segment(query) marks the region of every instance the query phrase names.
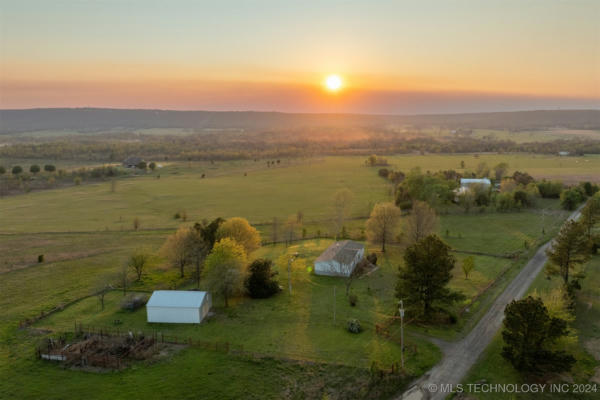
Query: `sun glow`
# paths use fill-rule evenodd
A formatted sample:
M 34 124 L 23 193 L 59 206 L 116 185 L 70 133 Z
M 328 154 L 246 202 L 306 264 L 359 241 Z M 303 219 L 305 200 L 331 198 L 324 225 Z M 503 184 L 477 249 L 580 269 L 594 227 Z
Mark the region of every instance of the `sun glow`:
M 328 90 L 332 92 L 336 92 L 340 90 L 342 88 L 343 84 L 342 78 L 338 75 L 334 74 L 327 76 L 325 80 L 325 86 Z

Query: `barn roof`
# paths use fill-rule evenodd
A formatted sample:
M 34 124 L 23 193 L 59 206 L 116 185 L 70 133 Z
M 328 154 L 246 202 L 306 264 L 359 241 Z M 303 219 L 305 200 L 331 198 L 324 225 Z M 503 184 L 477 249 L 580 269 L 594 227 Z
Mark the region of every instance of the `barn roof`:
M 487 178 L 478 179 L 466 178 L 461 178 L 460 182 L 462 186 L 463 185 L 466 185 L 476 183 L 488 185 L 491 185 L 491 181 Z
M 348 263 L 353 261 L 358 251 L 364 249 L 364 245 L 358 242 L 353 241 L 349 240 L 344 241 L 336 242 L 329 246 L 314 262 L 325 262 L 334 260 L 342 264 Z
M 159 291 L 154 291 L 146 305 L 150 307 L 161 307 L 184 308 L 197 308 L 201 307 L 207 292 L 201 291 L 188 291 L 166 290 L 157 290 Z

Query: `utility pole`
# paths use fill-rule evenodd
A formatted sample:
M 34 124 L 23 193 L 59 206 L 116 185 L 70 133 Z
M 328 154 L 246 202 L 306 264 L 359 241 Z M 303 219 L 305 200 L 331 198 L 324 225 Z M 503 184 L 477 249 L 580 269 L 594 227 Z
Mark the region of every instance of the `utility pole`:
M 336 324 L 336 288 L 334 285 L 333 292 L 333 321 L 334 327 Z
M 402 369 L 404 369 L 404 344 L 403 325 L 403 320 L 405 311 L 403 307 L 403 302 L 404 301 L 400 300 L 399 305 L 399 311 L 401 322 L 401 361 Z

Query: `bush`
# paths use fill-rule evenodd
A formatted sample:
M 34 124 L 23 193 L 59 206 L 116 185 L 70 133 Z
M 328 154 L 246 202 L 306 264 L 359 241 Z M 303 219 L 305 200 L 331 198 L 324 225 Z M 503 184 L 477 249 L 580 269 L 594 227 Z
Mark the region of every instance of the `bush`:
M 140 294 L 136 294 L 134 295 L 130 295 L 124 298 L 121 303 L 121 308 L 124 310 L 134 311 L 142 307 L 146 304 L 148 300 L 148 296 Z
M 44 256 L 45 255 L 41 254 L 39 255 L 38 256 L 38 263 L 43 263 L 44 261 Z
M 347 322 L 347 330 L 352 333 L 359 333 L 363 330 L 362 329 L 361 325 L 358 319 L 349 319 Z
M 379 168 L 378 174 L 379 176 L 384 178 L 388 178 L 388 176 L 390 171 L 386 168 L 381 168 L 380 170 Z
M 353 293 L 349 295 L 349 302 L 350 306 L 355 307 L 357 304 L 358 300 L 358 296 L 355 294 Z
M 544 180 L 538 183 L 537 182 L 537 187 L 542 198 L 559 198 L 563 188 L 562 182 L 558 181 L 548 181 Z
M 580 202 L 584 201 L 585 196 L 580 188 L 574 188 L 565 190 L 561 193 L 560 198 L 561 207 L 566 210 L 575 210 Z
M 376 265 L 377 263 L 377 257 L 376 253 L 371 253 L 367 255 L 366 258 L 371 264 Z
M 250 264 L 249 269 L 249 275 L 246 279 L 245 283 L 245 287 L 251 298 L 268 298 L 280 291 L 279 286 L 277 281 L 272 278 L 278 273 L 276 272 L 272 272 L 272 261 L 267 259 L 257 259 Z

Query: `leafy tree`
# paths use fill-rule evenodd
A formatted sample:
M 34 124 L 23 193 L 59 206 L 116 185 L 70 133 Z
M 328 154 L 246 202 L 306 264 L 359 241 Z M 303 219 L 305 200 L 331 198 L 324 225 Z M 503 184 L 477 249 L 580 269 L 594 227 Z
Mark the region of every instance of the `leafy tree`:
M 600 195 L 596 195 L 588 200 L 581 212 L 581 222 L 584 228 L 588 240 L 590 240 L 592 236 L 592 230 L 595 225 L 600 221 Z
M 501 355 L 510 362 L 518 371 L 527 373 L 560 372 L 570 370 L 575 361 L 572 356 L 561 350 L 552 350 L 553 343 L 568 333 L 566 320 L 550 316 L 541 299 L 530 296 L 522 300 L 514 300 L 505 308 L 504 328 L 502 332 L 504 343 Z
M 558 276 L 562 278 L 565 286 L 570 288 L 570 272 L 577 265 L 586 262 L 589 258 L 589 249 L 583 225 L 573 220 L 568 220 L 562 227 L 558 235 L 551 246 L 546 252 L 551 262 L 546 268 L 546 273 L 550 276 Z
M 473 256 L 469 256 L 463 260 L 462 267 L 463 272 L 465 276 L 465 279 L 468 279 L 469 276 L 472 271 L 475 267 L 474 257 Z
M 154 162 L 150 162 L 148 165 L 148 167 L 152 170 L 150 171 L 154 171 L 156 168 L 156 163 Z
M 411 245 L 421 240 L 436 231 L 438 224 L 438 218 L 434 209 L 430 207 L 427 203 L 420 201 L 416 201 L 413 205 L 411 212 L 406 221 L 406 229 L 403 236 L 406 240 L 406 245 Z
M 599 191 L 599 186 L 588 181 L 580 183 L 580 186 L 585 195 L 589 197 L 592 196 Z
M 146 170 L 147 168 L 147 163 L 144 161 L 140 161 L 136 166 L 136 168 L 143 170 Z
M 515 171 L 513 175 L 513 179 L 516 183 L 521 185 L 526 186 L 529 184 L 534 182 L 534 178 L 532 176 L 525 172 Z
M 23 170 L 21 166 L 20 166 L 17 165 L 12 168 L 12 173 L 13 175 L 17 175 L 23 172 Z
M 226 237 L 216 242 L 211 252 L 206 259 L 204 268 L 202 274 L 208 288 L 211 292 L 216 293 L 223 296 L 226 308 L 227 307 L 229 298 L 242 293 L 244 288 L 244 269 L 247 261 L 243 245 L 236 243 L 234 239 Z
M 40 172 L 40 166 L 35 164 L 30 166 L 30 172 L 35 175 L 36 174 Z
M 584 196 L 582 192 L 579 188 L 572 188 L 562 191 L 560 197 L 560 201 L 562 209 L 571 210 L 575 210 L 580 203 L 584 200 Z
M 244 247 L 246 254 L 249 254 L 256 250 L 260 247 L 261 240 L 259 232 L 253 227 L 249 223 L 246 219 L 239 217 L 235 217 L 227 220 L 220 225 L 217 231 L 216 236 L 217 240 L 218 240 L 228 237 L 234 239 L 236 242 Z
M 245 281 L 245 287 L 251 298 L 268 298 L 280 291 L 278 282 L 274 278 L 278 273 L 272 271 L 272 261 L 267 259 L 258 259 L 253 261 L 248 268 L 249 274 Z
M 209 223 L 204 222 L 200 225 L 199 229 L 201 230 L 202 236 L 209 246 L 209 252 L 213 247 L 217 239 L 217 232 L 220 226 L 225 220 L 220 217 L 218 217 Z
M 374 207 L 366 224 L 366 231 L 368 239 L 373 243 L 382 244 L 382 252 L 385 252 L 385 245 L 393 240 L 398 230 L 399 221 L 401 216 L 400 211 L 393 203 L 377 203 Z
M 0 175 L 4 175 L 6 172 L 6 171 L 5 167 L 0 165 Z
M 137 281 L 140 281 L 143 273 L 148 264 L 150 259 L 150 255 L 146 252 L 140 249 L 138 249 L 128 258 L 127 263 L 127 267 L 132 269 L 136 272 Z
M 559 181 L 549 181 L 543 180 L 537 183 L 537 187 L 542 198 L 559 198 L 561 193 L 563 189 L 563 184 Z
M 400 267 L 399 279 L 396 289 L 396 295 L 399 299 L 403 299 L 419 315 L 426 317 L 430 316 L 436 304 L 448 304 L 463 298 L 462 294 L 450 290 L 447 286 L 452 277 L 452 271 L 455 265 L 455 259 L 450 253 L 450 247 L 435 235 L 429 235 L 420 241 L 407 248 L 404 255 L 404 267 Z
M 45 166 L 44 164 L 44 171 L 49 172 L 53 172 L 57 169 L 56 168 L 55 166 L 50 164 L 46 164 Z
M 494 176 L 496 181 L 499 182 L 503 177 L 508 170 L 509 166 L 508 163 L 504 162 L 500 162 L 500 163 L 495 166 L 494 165 L 493 171 L 494 169 Z
M 166 258 L 173 267 L 179 268 L 181 277 L 184 278 L 184 269 L 188 264 L 190 260 L 190 256 L 188 244 L 188 236 L 190 233 L 190 229 L 182 226 L 173 234 L 168 236 L 160 251 L 161 255 Z

